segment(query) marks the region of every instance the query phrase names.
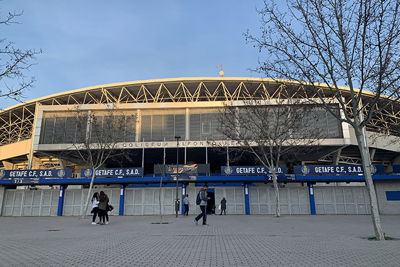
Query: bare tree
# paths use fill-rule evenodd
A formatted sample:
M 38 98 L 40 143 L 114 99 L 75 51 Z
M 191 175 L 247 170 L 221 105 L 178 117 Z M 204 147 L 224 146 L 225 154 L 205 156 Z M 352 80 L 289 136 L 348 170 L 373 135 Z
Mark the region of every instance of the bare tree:
M 277 5 L 274 0 L 265 0 L 263 9 L 258 11 L 262 18 L 262 36 L 257 36 L 247 33 L 245 37 L 256 45 L 260 50 L 268 55 L 259 66 L 258 70 L 270 77 L 288 79 L 298 81 L 314 91 L 324 103 L 326 99 L 318 83 L 326 84 L 325 92 L 327 92 L 338 101 L 344 117 L 337 116 L 338 120 L 350 124 L 354 130 L 362 159 L 362 163 L 371 205 L 373 225 L 377 240 L 384 240 L 384 234 L 381 225 L 376 196 L 371 173 L 371 164 L 366 135 L 366 126 L 377 111 L 377 104 L 382 104 L 383 97 L 389 103 L 389 97 L 398 98 L 400 85 L 400 23 L 399 12 L 400 0 L 344 0 L 340 1 L 322 0 L 286 0 L 284 4 Z M 366 98 L 366 90 L 373 94 Z M 325 108 L 331 112 L 330 106 L 325 104 Z M 349 90 L 343 90 L 340 85 L 346 86 Z
M 0 98 L 9 98 L 20 101 L 24 91 L 32 86 L 35 80 L 33 77 L 29 78 L 26 77 L 25 72 L 29 70 L 32 65 L 32 62 L 37 54 L 42 52 L 29 49 L 26 50 L 15 47 L 13 42 L 9 41 L 4 37 L 0 37 L 0 80 L 2 83 L 0 86 Z M 16 19 L 24 13 L 10 12 L 4 17 L 0 17 L 0 26 L 5 26 L 17 23 Z
M 278 171 L 280 164 L 282 158 L 293 157 L 300 148 L 309 147 L 318 143 L 323 138 L 323 129 L 318 127 L 320 118 L 317 111 L 318 107 L 313 105 L 308 105 L 298 99 L 277 99 L 272 103 L 267 103 L 263 100 L 244 100 L 241 105 L 234 104 L 226 106 L 220 117 L 221 131 L 228 139 L 237 141 L 240 145 L 235 149 L 240 152 L 249 152 L 255 156 L 262 165 L 268 169 L 271 174 L 275 193 L 275 205 L 276 209 L 275 216 L 280 217 L 280 209 L 278 179 Z
M 81 215 L 84 217 L 87 213 L 94 180 L 96 176 L 96 172 L 99 168 L 103 167 L 107 160 L 123 154 L 118 148 L 117 144 L 124 141 L 124 138 L 126 130 L 126 116 L 120 112 L 112 105 L 105 107 L 108 109 L 103 112 L 77 109 L 75 112 L 75 117 L 77 128 L 77 136 L 75 141 L 72 145 L 71 149 L 73 153 L 77 153 L 80 160 L 86 164 L 91 171 L 90 175 L 91 179 L 85 205 Z

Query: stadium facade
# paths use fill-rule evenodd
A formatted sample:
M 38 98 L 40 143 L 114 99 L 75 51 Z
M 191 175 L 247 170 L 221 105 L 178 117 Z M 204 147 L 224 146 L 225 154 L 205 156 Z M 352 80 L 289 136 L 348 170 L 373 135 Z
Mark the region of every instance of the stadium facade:
M 120 155 L 109 159 L 96 173 L 95 191 L 102 190 L 109 194 L 112 204 L 117 208 L 115 214 L 124 215 L 160 214 L 159 195 L 161 191 L 162 214 L 174 214 L 175 182 L 176 173 L 181 172 L 179 180 L 180 197 L 188 192 L 191 202 L 190 214 L 199 212 L 194 202 L 198 187 L 205 183 L 209 184 L 210 212 L 224 196 L 227 200 L 227 211 L 231 214 L 274 214 L 274 193 L 267 170 L 257 164 L 254 158 L 248 155 L 239 159 L 230 155 L 239 144 L 232 140 L 226 140 L 219 130 L 218 115 L 228 102 L 239 106 L 245 101 L 251 99 L 263 100 L 266 105 L 272 105 L 276 99 L 317 99 L 316 92 L 306 86 L 293 82 L 267 79 L 218 77 L 214 78 L 183 78 L 148 80 L 104 85 L 69 91 L 32 100 L 0 111 L 0 210 L 2 216 L 26 216 L 79 215 L 83 207 L 84 199 L 90 179 L 88 165 L 78 157 L 80 139 L 93 135 L 93 121 L 86 119 L 84 128 L 79 127 L 76 116 L 77 111 L 94 115 L 100 132 L 109 124 L 110 112 L 116 112 L 121 124 L 113 130 L 120 133 L 115 146 Z M 353 130 L 346 124 L 340 122 L 322 107 L 315 110 L 319 128 L 324 131 L 325 137 L 313 149 L 313 153 L 307 153 L 307 148 L 294 159 L 283 159 L 280 179 L 281 214 L 370 214 L 370 206 L 360 165 L 361 160 Z M 399 139 L 400 103 L 390 103 L 383 101 L 377 107 L 381 112 L 372 119 L 367 128 L 375 182 L 380 212 L 384 214 L 400 214 L 400 144 Z M 321 84 L 319 93 L 330 99 L 329 91 Z M 384 135 L 378 134 L 384 126 L 388 130 Z M 344 99 L 349 92 L 347 88 L 342 88 Z M 367 102 L 371 95 L 365 92 L 363 97 Z

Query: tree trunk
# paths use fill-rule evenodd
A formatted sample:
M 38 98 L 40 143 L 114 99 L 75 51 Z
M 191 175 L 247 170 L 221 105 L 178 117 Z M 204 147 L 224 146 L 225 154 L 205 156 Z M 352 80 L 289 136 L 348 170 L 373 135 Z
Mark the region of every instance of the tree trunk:
M 87 213 L 89 202 L 91 194 L 94 181 L 95 177 L 95 170 L 96 169 L 92 168 L 92 175 L 87 196 L 85 206 L 81 215 L 82 219 L 84 219 Z
M 356 138 L 359 146 L 360 152 L 362 158 L 362 162 L 363 170 L 366 182 L 366 186 L 368 191 L 370 201 L 371 209 L 372 220 L 375 234 L 377 240 L 385 240 L 384 233 L 381 226 L 380 216 L 379 212 L 378 205 L 375 188 L 373 183 L 371 171 L 372 167 L 371 160 L 366 139 L 366 133 L 365 127 L 360 131 L 359 129 L 355 129 Z
M 272 176 L 274 188 L 275 194 L 275 200 L 276 214 L 275 212 L 276 217 L 280 217 L 280 208 L 279 191 L 277 179 L 277 175 L 275 170 L 273 168 L 272 172 Z

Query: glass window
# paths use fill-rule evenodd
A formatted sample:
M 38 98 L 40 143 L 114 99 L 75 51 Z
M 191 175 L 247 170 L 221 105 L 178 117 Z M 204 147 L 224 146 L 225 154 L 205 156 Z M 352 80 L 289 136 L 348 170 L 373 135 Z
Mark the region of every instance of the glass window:
M 43 124 L 41 134 L 41 142 L 39 143 L 46 144 L 52 144 L 53 142 L 53 135 L 55 119 L 53 118 L 44 118 L 43 120 Z

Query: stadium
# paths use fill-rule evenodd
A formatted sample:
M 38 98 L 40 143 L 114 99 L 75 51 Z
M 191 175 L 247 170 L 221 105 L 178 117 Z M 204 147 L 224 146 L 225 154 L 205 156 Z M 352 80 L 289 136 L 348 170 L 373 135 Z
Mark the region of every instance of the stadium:
M 227 214 L 275 214 L 274 192 L 267 170 L 250 156 L 239 158 L 233 157 L 232 152 L 239 144 L 232 140 L 227 140 L 218 129 L 218 114 L 228 102 L 237 104 L 250 99 L 269 101 L 280 99 L 317 99 L 317 93 L 306 86 L 295 82 L 256 78 L 206 77 L 202 78 L 179 78 L 148 80 L 101 85 L 64 92 L 28 101 L 0 111 L 0 211 L 2 216 L 66 216 L 79 215 L 83 209 L 92 171 L 85 160 L 78 156 L 82 150 L 81 141 L 94 136 L 94 128 L 104 133 L 106 128 L 112 127 L 115 155 L 106 160 L 95 174 L 95 191 L 103 190 L 108 194 L 115 209 L 114 215 L 155 215 L 160 213 L 160 207 L 163 214 L 174 214 L 176 183 L 179 188 L 179 198 L 188 193 L 191 202 L 189 214 L 195 214 L 200 210 L 195 206 L 196 191 L 207 182 L 209 186 L 208 195 L 210 199 L 207 209 L 212 214 L 224 196 L 227 200 Z M 361 159 L 353 129 L 347 124 L 341 123 L 322 107 L 315 110 L 319 128 L 325 130 L 325 137 L 311 153 L 306 149 L 294 159 L 284 158 L 281 163 L 282 175 L 279 179 L 281 203 L 281 214 L 370 214 L 370 206 L 362 172 Z M 381 101 L 378 106 L 379 114 L 372 118 L 367 128 L 368 142 L 372 161 L 374 165 L 373 176 L 379 203 L 379 209 L 382 214 L 400 214 L 400 144 L 399 140 L 400 104 Z M 331 95 L 325 86 L 321 85 L 318 93 L 330 99 Z M 84 114 L 85 123 L 79 123 L 76 114 Z M 373 96 L 366 91 L 362 97 L 366 101 Z M 345 97 L 350 94 L 348 88 L 341 88 Z M 377 134 L 383 128 L 387 129 L 384 134 Z

